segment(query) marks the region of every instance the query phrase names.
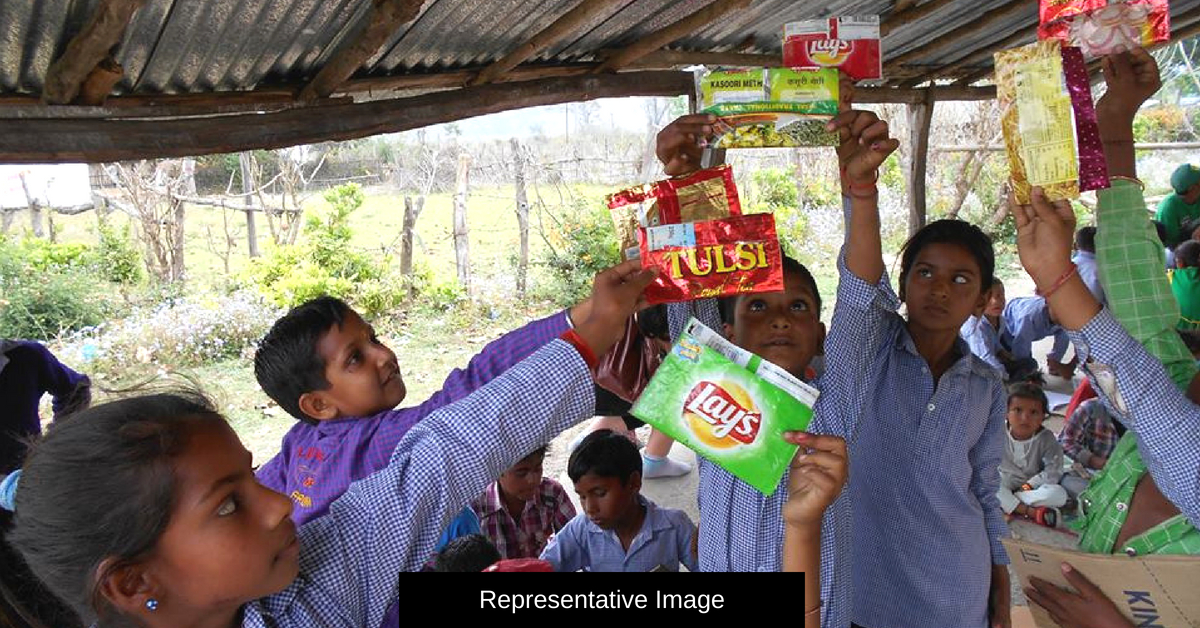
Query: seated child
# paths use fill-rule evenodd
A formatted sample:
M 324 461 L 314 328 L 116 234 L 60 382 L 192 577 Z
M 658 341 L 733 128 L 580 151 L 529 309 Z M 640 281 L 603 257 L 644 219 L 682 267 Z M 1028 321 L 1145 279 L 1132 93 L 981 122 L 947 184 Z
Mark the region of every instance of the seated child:
M 444 546 L 436 555 L 434 571 L 439 572 L 481 572 L 501 559 L 496 547 L 483 534 L 471 534 L 456 538 Z
M 471 503 L 471 507 L 478 516 L 482 531 L 504 559 L 535 558 L 540 555 L 550 537 L 564 527 L 577 514 L 568 495 L 558 482 L 543 475 L 543 461 L 548 448 L 544 446 L 528 455 L 506 471 Z
M 1007 435 L 1003 459 L 999 467 L 1001 483 L 997 495 L 1004 513 L 1019 515 L 1049 527 L 1058 525 L 1058 508 L 1066 504 L 1068 492 L 1058 483 L 1063 473 L 1063 450 L 1051 431 L 1041 426 L 1048 413 L 1048 401 L 1041 389 L 1029 383 L 1017 383 L 1010 389 L 1007 407 Z
M 698 571 L 696 557 L 692 550 L 696 529 L 689 517 L 682 511 L 660 508 L 640 495 L 642 461 L 637 449 L 626 437 L 606 430 L 590 433 L 571 454 L 567 472 L 573 482 L 584 512 L 578 515 L 551 539 L 541 556 L 560 572 L 588 571 L 647 572 L 662 567 L 669 571 L 678 571 L 681 562 L 691 571 Z
M 1011 356 L 1000 344 L 1000 332 L 1002 328 L 1002 316 L 1006 303 L 1004 286 L 999 278 L 993 277 L 992 285 L 982 312 L 967 319 L 960 330 L 960 334 L 966 342 L 972 353 L 999 371 L 1002 375 L 1007 376 L 1008 366 L 1011 362 Z
M 1013 363 L 1009 370 L 1009 379 L 1015 381 L 1025 380 L 1037 375 L 1037 363 L 1032 354 L 1032 344 L 1048 336 L 1054 336 L 1054 346 L 1047 356 L 1047 369 L 1050 374 L 1069 380 L 1073 378 L 1077 360 L 1066 363 L 1061 362 L 1069 346 L 1067 334 L 1054 320 L 1044 298 L 1035 296 L 1014 298 L 1006 304 L 1003 313 L 1003 327 L 1001 333 L 1001 345 L 1012 355 Z
M 1061 480 L 1061 484 L 1072 498 L 1078 497 L 1088 486 L 1090 475 L 1089 471 L 1097 471 L 1104 468 L 1117 443 L 1119 436 L 1114 426 L 1114 422 L 1100 399 L 1093 397 L 1080 403 L 1068 417 L 1058 439 L 1064 453 L 1077 463 L 1083 467 L 1084 473 L 1066 473 Z
M 1180 309 L 1179 329 L 1193 330 L 1200 329 L 1200 241 L 1186 240 L 1175 249 L 1174 260 L 1175 268 L 1167 272 L 1171 288 Z

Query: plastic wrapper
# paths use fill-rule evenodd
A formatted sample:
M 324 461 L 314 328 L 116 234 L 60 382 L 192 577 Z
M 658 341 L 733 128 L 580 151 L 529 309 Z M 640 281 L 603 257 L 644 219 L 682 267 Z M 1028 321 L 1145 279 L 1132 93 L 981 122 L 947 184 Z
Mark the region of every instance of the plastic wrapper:
M 776 365 L 734 345 L 693 318 L 688 324 L 632 409 L 632 414 L 730 472 L 766 495 L 774 493 L 797 448 L 782 439 L 783 431 L 807 429 L 818 392 Z
M 680 224 L 668 224 L 647 228 L 643 234 L 640 253 L 643 268 L 657 267 L 661 272 L 645 292 L 648 302 L 652 304 L 729 296 L 745 293 L 779 291 L 784 289 L 781 251 L 773 214 L 753 214 L 724 219 Z
M 879 16 L 862 16 L 858 17 L 834 17 L 793 22 L 785 24 L 783 51 L 785 67 L 805 69 L 832 68 L 841 70 L 854 80 L 869 80 L 882 78 L 882 73 Z
M 1039 22 L 1039 39 L 1060 39 L 1069 45 L 1079 47 L 1086 56 L 1096 57 L 1113 53 L 1119 48 L 1148 47 L 1171 40 L 1168 0 L 1130 0 L 1126 2 L 1099 0 L 1040 0 Z
M 719 118 L 715 125 L 713 147 L 718 149 L 731 148 L 823 146 L 835 146 L 838 142 L 838 134 L 825 130 L 825 124 L 837 114 L 839 95 L 837 69 L 799 70 L 787 68 L 745 69 L 702 71 L 697 74 L 697 89 L 701 113 L 712 113 Z
M 997 94 L 1002 110 L 1002 130 L 1006 146 L 1014 192 L 1019 203 L 1029 203 L 1031 186 L 1042 186 L 1050 200 L 1078 198 L 1081 189 L 1097 189 L 1109 185 L 1090 93 L 1086 94 L 1086 67 L 1083 72 L 1084 87 L 1079 86 L 1079 68 L 1083 58 L 1076 53 L 1065 53 L 1059 40 L 1045 40 L 1023 47 L 995 53 Z
M 645 228 L 668 224 L 724 218 L 741 215 L 740 201 L 731 169 L 727 164 L 681 176 L 623 190 L 608 196 L 607 203 L 614 221 L 623 260 L 639 258 L 639 232 Z

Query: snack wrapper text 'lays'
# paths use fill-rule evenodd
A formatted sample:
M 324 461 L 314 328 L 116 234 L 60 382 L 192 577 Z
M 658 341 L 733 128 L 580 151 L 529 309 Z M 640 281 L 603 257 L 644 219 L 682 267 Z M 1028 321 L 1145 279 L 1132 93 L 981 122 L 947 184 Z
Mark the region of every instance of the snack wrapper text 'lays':
M 633 414 L 768 495 L 775 491 L 797 448 L 782 439 L 783 431 L 806 429 L 812 417 L 812 409 L 819 393 L 779 367 L 734 345 L 693 318 L 656 372 L 632 409 Z

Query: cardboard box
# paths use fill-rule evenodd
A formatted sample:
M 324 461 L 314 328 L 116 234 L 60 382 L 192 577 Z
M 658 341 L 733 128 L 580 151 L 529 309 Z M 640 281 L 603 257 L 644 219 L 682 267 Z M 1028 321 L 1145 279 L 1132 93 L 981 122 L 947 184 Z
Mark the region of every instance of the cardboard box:
M 1071 589 L 1061 571 L 1061 562 L 1067 562 L 1101 589 L 1117 606 L 1135 626 L 1163 628 L 1194 628 L 1200 626 L 1200 556 L 1171 556 L 1159 555 L 1132 557 L 1119 554 L 1087 554 L 1014 539 L 1002 539 L 1003 543 L 1024 589 L 1030 586 L 1030 577 L 1034 576 L 1064 588 Z M 1041 628 L 1059 627 L 1042 608 L 1031 602 L 1030 607 L 1037 626 Z

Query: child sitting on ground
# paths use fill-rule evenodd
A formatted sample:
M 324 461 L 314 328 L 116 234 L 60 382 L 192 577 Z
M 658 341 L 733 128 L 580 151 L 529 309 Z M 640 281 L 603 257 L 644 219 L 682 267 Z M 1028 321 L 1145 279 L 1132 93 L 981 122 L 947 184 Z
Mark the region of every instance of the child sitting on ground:
M 1001 484 L 997 494 L 1005 514 L 1021 516 L 1048 527 L 1056 527 L 1059 522 L 1058 508 L 1066 504 L 1067 492 L 1059 483 L 1063 473 L 1063 449 L 1050 430 L 1045 429 L 1042 424 L 1048 413 L 1048 401 L 1042 389 L 1027 383 L 1017 383 L 1010 389 L 1007 407 L 1007 434 L 1003 459 L 999 467 Z
M 601 430 L 589 434 L 570 455 L 567 472 L 573 482 L 583 510 L 552 538 L 540 557 L 560 572 L 589 571 L 630 572 L 648 572 L 660 567 L 676 572 L 682 562 L 691 572 L 699 569 L 692 549 L 696 528 L 685 512 L 662 508 L 640 495 L 642 461 L 637 449 L 627 438 L 608 430 Z
M 1003 311 L 1003 327 L 1001 333 L 1001 344 L 1011 354 L 1013 361 L 1009 368 L 1008 379 L 1012 381 L 1024 381 L 1039 378 L 1038 364 L 1032 353 L 1033 343 L 1052 335 L 1055 343 L 1046 358 L 1048 374 L 1072 380 L 1078 359 L 1066 363 L 1062 361 L 1069 346 L 1069 341 L 1066 333 L 1053 318 L 1045 300 L 1039 296 L 1014 298 L 1008 301 Z
M 478 573 L 499 561 L 501 557 L 496 547 L 483 534 L 470 534 L 453 539 L 439 551 L 435 560 L 434 571 L 440 572 Z
M 988 293 L 987 299 L 982 311 L 968 318 L 960 330 L 960 334 L 966 342 L 972 353 L 993 367 L 1007 378 L 1008 368 L 1012 361 L 1011 355 L 1000 345 L 1000 334 L 1003 322 L 1002 317 L 1006 302 L 1004 285 L 999 278 L 992 277 L 992 286 Z
M 548 447 L 543 446 L 522 459 L 492 483 L 472 502 L 471 507 L 478 516 L 482 531 L 498 551 L 501 559 L 538 558 L 551 536 L 563 528 L 576 514 L 568 495 L 558 482 L 543 475 L 543 462 Z
M 1171 288 L 1180 309 L 1180 318 L 1177 326 L 1179 329 L 1192 330 L 1200 329 L 1200 241 L 1188 240 L 1183 242 L 1175 249 L 1174 260 L 1175 268 L 1167 272 Z
M 1092 473 L 1103 469 L 1112 453 L 1120 436 L 1111 417 L 1099 398 L 1093 397 L 1082 401 L 1067 418 L 1058 440 L 1063 449 L 1064 454 L 1071 458 L 1080 468 L 1064 474 L 1060 482 L 1070 497 L 1076 498 L 1087 488 Z

